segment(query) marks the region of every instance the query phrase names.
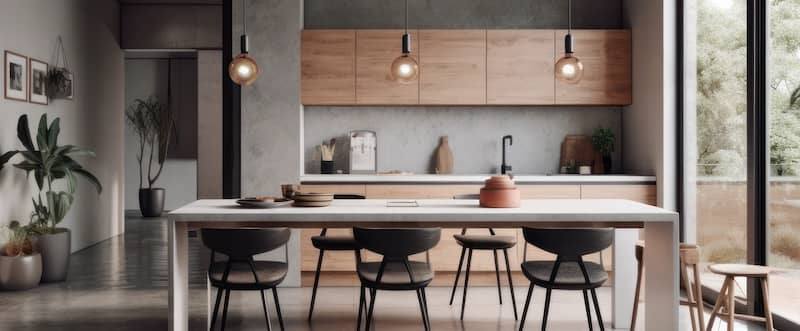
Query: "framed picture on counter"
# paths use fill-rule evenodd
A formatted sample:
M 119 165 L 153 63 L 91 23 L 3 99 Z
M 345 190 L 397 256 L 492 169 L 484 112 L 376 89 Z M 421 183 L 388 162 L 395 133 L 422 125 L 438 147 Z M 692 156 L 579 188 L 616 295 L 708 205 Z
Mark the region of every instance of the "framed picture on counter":
M 27 101 L 28 97 L 28 61 L 27 57 L 21 55 L 10 51 L 5 51 L 4 56 L 4 83 L 5 91 L 4 95 L 6 99 L 22 101 Z
M 49 101 L 46 91 L 47 82 L 48 64 L 44 62 L 31 58 L 29 59 L 30 68 L 29 102 L 38 104 L 47 105 Z

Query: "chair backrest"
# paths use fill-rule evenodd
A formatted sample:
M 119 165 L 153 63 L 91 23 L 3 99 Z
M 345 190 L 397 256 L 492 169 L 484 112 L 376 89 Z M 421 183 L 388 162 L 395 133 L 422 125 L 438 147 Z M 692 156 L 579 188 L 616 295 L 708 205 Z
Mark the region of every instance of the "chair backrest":
M 382 255 L 391 259 L 398 259 L 403 258 L 430 250 L 438 244 L 441 236 L 441 229 L 437 228 L 406 229 L 398 228 L 361 228 L 357 227 L 353 229 L 354 238 L 362 248 Z
M 527 227 L 523 229 L 524 238 L 527 242 L 547 252 L 558 255 L 562 260 L 578 260 L 584 255 L 598 252 L 609 247 L 612 243 L 614 235 L 613 229 L 602 228 L 596 229 L 556 228 L 529 228 Z
M 290 237 L 290 230 L 287 228 L 236 228 L 234 229 L 201 229 L 201 236 L 203 244 L 212 251 L 221 253 L 226 255 L 231 259 L 248 259 L 255 255 L 271 251 L 286 244 Z

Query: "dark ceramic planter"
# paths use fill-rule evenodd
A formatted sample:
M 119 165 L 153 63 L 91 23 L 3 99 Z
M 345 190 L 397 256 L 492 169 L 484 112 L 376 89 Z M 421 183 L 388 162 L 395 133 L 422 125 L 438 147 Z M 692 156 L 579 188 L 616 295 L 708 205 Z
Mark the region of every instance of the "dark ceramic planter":
M 612 157 L 610 156 L 604 156 L 602 157 L 604 173 L 607 174 L 611 174 L 612 172 Z
M 41 253 L 42 267 L 42 273 L 41 282 L 58 282 L 66 280 L 69 267 L 71 248 L 71 233 L 68 229 L 56 228 L 54 233 L 39 235 L 35 241 L 36 250 Z
M 139 189 L 139 207 L 143 217 L 160 217 L 164 209 L 165 191 L 163 188 L 152 188 L 150 189 Z
M 0 255 L 0 289 L 8 291 L 17 291 L 30 289 L 36 287 L 39 283 L 42 277 L 42 258 L 39 253 L 35 253 L 27 256 L 8 256 Z

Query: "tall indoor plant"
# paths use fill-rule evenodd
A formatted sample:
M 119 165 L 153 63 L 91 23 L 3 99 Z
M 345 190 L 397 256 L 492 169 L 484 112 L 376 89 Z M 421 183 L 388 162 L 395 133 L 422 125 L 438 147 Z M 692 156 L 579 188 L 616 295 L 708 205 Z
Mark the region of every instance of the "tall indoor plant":
M 615 136 L 613 132 L 610 128 L 606 128 L 598 127 L 594 132 L 592 136 L 592 142 L 594 149 L 600 153 L 602 157 L 603 166 L 603 170 L 605 174 L 611 173 L 612 165 L 612 154 L 614 151 L 615 141 Z
M 139 204 L 141 213 L 145 217 L 159 217 L 164 210 L 165 189 L 152 186 L 161 175 L 167 156 L 171 136 L 175 128 L 175 119 L 172 111 L 162 105 L 155 96 L 151 96 L 147 100 L 137 99 L 129 106 L 126 112 L 127 123 L 135 132 L 139 141 L 139 150 L 137 154 L 137 160 L 139 164 Z M 146 169 L 147 187 L 144 187 L 145 165 Z M 144 160 L 146 152 L 148 156 L 146 165 Z M 156 169 L 154 170 L 154 160 Z
M 58 138 L 60 131 L 60 119 L 57 118 L 48 124 L 47 115 L 43 114 L 40 119 L 36 136 L 35 145 L 30 133 L 27 114 L 20 116 L 17 126 L 17 136 L 24 149 L 10 151 L 0 155 L 0 169 L 18 153 L 24 158 L 21 162 L 14 164 L 14 167 L 24 170 L 28 176 L 33 174 L 39 192 L 32 198 L 34 210 L 31 215 L 30 230 L 37 234 L 35 247 L 42 255 L 42 282 L 59 281 L 66 279 L 71 248 L 71 234 L 69 229 L 57 227 L 69 211 L 74 201 L 74 194 L 78 183 L 77 178 L 82 177 L 94 186 L 99 195 L 102 191 L 102 186 L 97 178 L 72 157 L 82 155 L 94 157 L 93 151 L 72 145 L 58 145 Z
M 7 227 L 6 236 L 6 240 L 0 251 L 0 289 L 5 290 L 26 290 L 37 286 L 41 280 L 42 272 L 42 261 L 41 256 L 34 247 L 31 241 L 31 234 L 30 227 L 21 225 L 18 221 L 12 221 Z

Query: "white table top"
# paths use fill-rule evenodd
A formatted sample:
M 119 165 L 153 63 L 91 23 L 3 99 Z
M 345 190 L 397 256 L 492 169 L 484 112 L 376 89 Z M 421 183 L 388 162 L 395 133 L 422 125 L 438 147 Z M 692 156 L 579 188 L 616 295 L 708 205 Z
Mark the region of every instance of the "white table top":
M 251 209 L 238 207 L 234 200 L 198 200 L 169 213 L 168 217 L 171 222 L 294 222 L 300 227 L 302 222 L 324 222 L 328 223 L 369 222 L 373 223 L 390 222 L 538 222 L 676 222 L 679 215 L 675 212 L 629 200 L 613 199 L 545 199 L 523 200 L 520 208 L 480 208 L 476 200 L 417 200 L 419 207 L 387 207 L 387 201 L 400 201 L 396 200 L 365 199 L 367 200 L 334 200 L 330 206 L 313 208 L 285 207 L 270 209 Z
M 403 175 L 381 174 L 331 174 L 327 175 L 317 174 L 306 174 L 300 176 L 300 182 L 304 184 L 339 184 L 362 183 L 433 184 L 483 184 L 485 180 L 491 176 L 487 174 L 463 175 L 445 175 L 423 174 Z M 634 184 L 641 183 L 652 184 L 656 182 L 656 176 L 622 175 L 558 175 L 514 175 L 514 181 L 518 184 Z

